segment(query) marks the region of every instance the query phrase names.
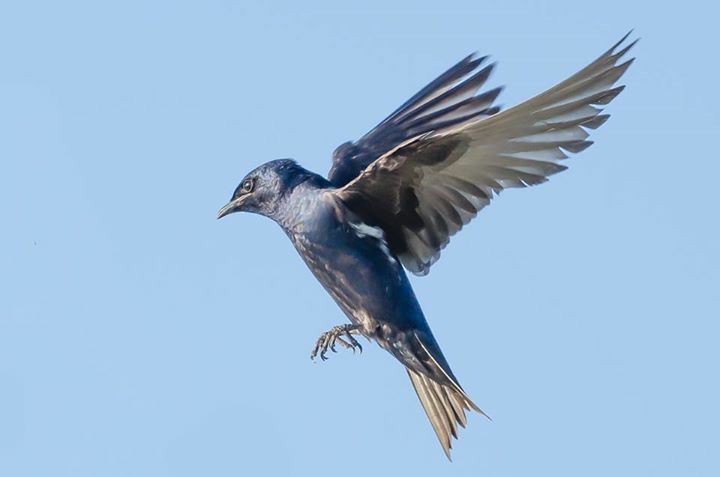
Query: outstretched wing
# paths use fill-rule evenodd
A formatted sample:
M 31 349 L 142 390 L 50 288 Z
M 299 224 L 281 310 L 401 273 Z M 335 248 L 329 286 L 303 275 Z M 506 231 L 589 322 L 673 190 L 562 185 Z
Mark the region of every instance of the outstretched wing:
M 502 190 L 511 187 L 523 187 L 545 182 L 549 176 L 567 168 L 559 163 L 570 153 L 580 152 L 592 144 L 588 139 L 588 130 L 597 128 L 609 118 L 599 107 L 608 104 L 624 87 L 613 87 L 634 59 L 618 64 L 637 40 L 621 48 L 629 34 L 581 71 L 543 93 L 515 107 L 489 117 L 478 117 L 442 130 L 433 130 L 419 137 L 410 138 L 372 163 L 355 179 L 335 192 L 345 204 L 369 222 L 381 226 L 384 230 L 390 247 L 407 269 L 417 275 L 425 275 L 449 240 Z
M 431 132 L 458 126 L 495 113 L 500 109 L 491 105 L 502 89 L 497 88 L 475 96 L 480 87 L 485 83 L 492 71 L 494 63 L 478 70 L 487 58 L 470 55 L 452 67 L 425 87 L 355 143 L 348 142 L 341 145 L 333 152 L 333 163 L 328 175 L 330 182 L 337 187 L 343 186 L 355 178 L 369 165 L 381 156 L 407 140 Z

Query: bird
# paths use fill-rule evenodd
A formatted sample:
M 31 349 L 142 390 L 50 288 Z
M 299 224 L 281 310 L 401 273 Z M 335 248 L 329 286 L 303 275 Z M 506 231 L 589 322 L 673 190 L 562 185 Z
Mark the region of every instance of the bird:
M 533 98 L 503 111 L 495 102 L 503 88 L 483 89 L 496 63 L 487 64 L 488 57 L 471 54 L 433 80 L 362 137 L 335 149 L 327 178 L 305 169 L 292 159 L 275 159 L 254 169 L 241 180 L 228 203 L 217 212 L 218 219 L 239 211 L 263 215 L 275 221 L 285 232 L 308 267 L 350 321 L 321 334 L 310 355 L 325 360 L 329 351 L 336 352 L 337 347 L 363 351 L 355 336 L 363 336 L 391 354 L 402 364 L 447 458 L 451 459 L 451 447 L 471 410 L 487 417 L 460 385 L 431 330 L 406 274 L 426 275 L 452 237 L 505 189 L 537 185 L 567 168 L 561 161 L 590 147 L 589 132 L 601 126 L 610 117 L 602 111 L 625 87 L 615 85 L 635 60 L 624 58 L 638 40 L 629 41 L 630 32 L 582 70 Z

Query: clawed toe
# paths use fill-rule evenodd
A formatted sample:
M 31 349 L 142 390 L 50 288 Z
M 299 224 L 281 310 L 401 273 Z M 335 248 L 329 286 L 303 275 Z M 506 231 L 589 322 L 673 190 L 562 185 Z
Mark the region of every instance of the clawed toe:
M 358 333 L 357 328 L 353 325 L 340 325 L 333 328 L 327 332 L 323 333 L 318 339 L 311 353 L 311 359 L 314 360 L 319 355 L 322 361 L 328 360 L 326 354 L 329 350 L 335 353 L 337 352 L 336 343 L 347 349 L 352 349 L 353 353 L 357 347 L 362 353 L 362 347 L 352 335 L 352 333 Z
M 346 346 L 346 348 L 351 348 L 354 353 L 356 348 L 358 349 L 361 354 L 363 350 L 363 349 L 359 342 L 348 332 L 346 331 L 344 336 L 349 340 L 349 343 L 346 343 L 345 341 L 338 337 Z

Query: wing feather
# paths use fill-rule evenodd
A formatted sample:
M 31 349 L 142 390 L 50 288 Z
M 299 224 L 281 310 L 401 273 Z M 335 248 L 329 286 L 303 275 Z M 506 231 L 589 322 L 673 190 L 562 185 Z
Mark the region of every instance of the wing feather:
M 420 124 L 431 129 L 400 142 L 366 167 L 361 174 L 335 192 L 350 208 L 385 230 L 389 245 L 407 269 L 418 275 L 426 274 L 450 239 L 499 193 L 506 188 L 528 186 L 543 183 L 552 175 L 566 169 L 560 161 L 591 146 L 588 133 L 605 123 L 610 115 L 601 114 L 602 108 L 614 99 L 625 87 L 615 85 L 632 63 L 633 59 L 619 63 L 637 40 L 622 47 L 630 33 L 583 69 L 546 91 L 514 107 L 493 115 L 473 115 L 474 110 L 463 116 L 464 101 L 475 101 L 487 111 L 499 92 L 495 90 L 451 103 L 443 109 L 446 98 L 458 98 L 482 85 L 491 65 L 471 77 L 472 87 L 463 85 L 451 86 L 446 82 L 460 75 L 451 75 L 409 102 L 388 118 L 415 119 L 404 124 Z
M 407 140 L 430 132 L 443 130 L 495 114 L 499 108 L 492 106 L 502 88 L 495 88 L 475 97 L 476 92 L 485 84 L 495 65 L 491 63 L 478 71 L 487 58 L 470 55 L 452 67 L 426 86 L 356 142 L 347 142 L 339 146 L 333 153 L 333 163 L 327 178 L 337 187 L 343 186 L 358 176 L 369 164 Z

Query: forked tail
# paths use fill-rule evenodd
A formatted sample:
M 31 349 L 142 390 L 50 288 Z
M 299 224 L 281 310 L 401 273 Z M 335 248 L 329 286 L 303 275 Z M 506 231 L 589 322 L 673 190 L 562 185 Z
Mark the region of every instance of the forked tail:
M 475 411 L 489 418 L 467 395 L 460 387 L 443 385 L 436 382 L 424 375 L 413 370 L 406 368 L 414 388 L 447 457 L 451 460 L 450 451 L 452 447 L 451 437 L 458 439 L 458 425 L 464 428 L 468 422 L 464 411 Z

